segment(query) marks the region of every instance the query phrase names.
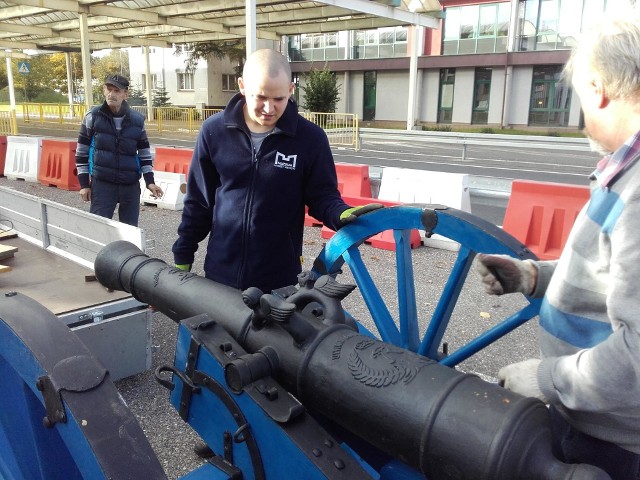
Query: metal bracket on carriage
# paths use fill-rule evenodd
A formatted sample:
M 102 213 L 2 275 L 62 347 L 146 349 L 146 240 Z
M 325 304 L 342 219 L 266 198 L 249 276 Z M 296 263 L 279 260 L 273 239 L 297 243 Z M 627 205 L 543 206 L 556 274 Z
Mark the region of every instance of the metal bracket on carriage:
M 43 419 L 43 425 L 48 428 L 52 428 L 57 422 L 66 423 L 67 419 L 63 402 L 62 391 L 78 393 L 88 391 L 100 385 L 105 378 L 108 372 L 106 368 L 97 366 L 94 358 L 86 355 L 78 355 L 63 359 L 55 365 L 51 374 L 39 377 L 36 382 L 36 388 L 42 393 L 45 404 L 46 415 Z

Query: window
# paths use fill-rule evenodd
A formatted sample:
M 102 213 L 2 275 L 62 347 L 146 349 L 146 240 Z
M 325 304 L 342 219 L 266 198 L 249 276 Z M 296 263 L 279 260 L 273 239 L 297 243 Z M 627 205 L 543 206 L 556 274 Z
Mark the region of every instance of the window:
M 151 89 L 155 91 L 158 87 L 157 86 L 157 75 L 152 73 L 151 78 Z M 142 74 L 141 77 L 141 82 L 143 90 L 146 90 L 146 74 Z
M 300 74 L 296 72 L 292 73 L 292 82 L 294 85 L 294 89 L 293 98 L 298 105 L 299 105 L 300 101 L 299 97 L 300 85 Z
M 348 31 L 317 34 L 302 34 L 289 37 L 289 57 L 290 61 L 313 61 L 317 60 L 324 61 L 328 60 L 345 59 L 345 55 L 349 32 Z
M 177 86 L 178 90 L 194 90 L 194 74 L 187 72 L 177 72 Z
M 222 77 L 222 90 L 225 91 L 237 91 L 237 78 L 235 75 L 229 74 L 223 74 Z
M 487 124 L 488 122 L 489 101 L 490 97 L 491 81 L 492 70 L 489 68 L 476 68 L 475 72 L 474 91 L 474 96 L 472 112 L 472 118 L 471 123 L 476 124 Z
M 453 100 L 454 96 L 455 72 L 455 68 L 440 69 L 440 88 L 438 112 L 438 123 L 452 123 Z
M 562 65 L 555 66 L 539 66 L 534 68 L 529 117 L 529 125 L 546 126 L 567 126 L 568 122 L 571 93 L 570 87 L 562 81 Z
M 184 52 L 185 53 L 190 52 L 194 50 L 194 48 L 193 44 L 174 44 L 175 53 L 179 54 Z
M 458 7 L 451 7 L 446 9 L 445 16 L 442 55 L 506 52 L 510 14 L 510 2 L 496 3 Z
M 620 0 L 524 0 L 520 2 L 519 16 L 518 47 L 521 51 L 532 50 L 546 50 L 569 49 L 575 46 L 577 36 L 607 12 L 619 10 Z M 628 4 L 627 0 L 622 3 Z
M 380 58 L 403 57 L 407 56 L 408 31 L 406 26 L 397 26 L 369 30 L 332 32 L 321 34 L 305 34 L 290 36 L 288 43 L 290 61 L 319 61 L 366 58 Z M 347 50 L 350 45 L 352 50 Z

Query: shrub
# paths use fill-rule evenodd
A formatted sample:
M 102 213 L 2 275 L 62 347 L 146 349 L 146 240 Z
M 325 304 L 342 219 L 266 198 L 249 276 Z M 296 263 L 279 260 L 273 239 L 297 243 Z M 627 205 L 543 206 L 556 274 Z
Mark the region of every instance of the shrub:
M 451 132 L 453 129 L 451 125 L 438 125 L 434 126 L 423 126 L 423 130 L 426 131 L 447 132 Z

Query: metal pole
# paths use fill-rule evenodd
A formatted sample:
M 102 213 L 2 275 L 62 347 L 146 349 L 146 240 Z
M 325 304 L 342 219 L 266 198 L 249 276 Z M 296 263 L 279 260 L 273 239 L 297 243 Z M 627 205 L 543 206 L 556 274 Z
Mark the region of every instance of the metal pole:
M 71 55 L 69 52 L 65 52 L 66 67 L 67 73 L 68 98 L 69 104 L 69 110 L 71 118 L 75 117 L 74 109 L 73 94 L 72 69 L 71 60 Z
M 9 91 L 10 101 L 10 108 L 15 114 L 16 106 L 15 95 L 14 88 L 13 77 L 12 73 L 11 50 L 7 50 L 6 64 L 7 74 Z
M 85 95 L 85 104 L 88 111 L 93 104 L 92 79 L 90 57 L 91 59 L 88 25 L 88 17 L 87 13 L 80 13 L 78 16 L 80 24 L 81 49 L 83 76 Z
M 415 123 L 416 101 L 418 93 L 417 90 L 417 62 L 418 52 L 421 48 L 422 38 L 422 34 L 423 28 L 417 25 L 411 25 L 411 52 L 409 78 L 409 93 L 407 113 L 407 130 L 413 130 Z
M 150 64 L 150 51 L 149 46 L 144 46 L 145 58 L 146 79 L 147 103 L 147 117 L 149 120 L 153 120 L 153 114 L 152 91 L 152 86 Z
M 256 30 L 256 0 L 245 0 L 245 17 L 246 39 L 246 55 L 247 57 L 257 49 Z

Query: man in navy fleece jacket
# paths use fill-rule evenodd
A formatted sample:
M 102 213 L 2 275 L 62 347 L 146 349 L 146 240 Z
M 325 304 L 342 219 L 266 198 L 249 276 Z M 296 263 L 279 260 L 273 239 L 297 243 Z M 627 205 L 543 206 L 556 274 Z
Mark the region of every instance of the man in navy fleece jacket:
M 331 150 L 326 136 L 321 128 L 298 115 L 297 106 L 291 98 L 294 87 L 288 62 L 279 52 L 264 48 L 248 56 L 239 84 L 240 92 L 231 99 L 224 111 L 212 116 L 204 122 L 198 137 L 189 171 L 182 219 L 173 249 L 175 263 L 178 268 L 190 270 L 199 243 L 209 235 L 204 271 L 206 278 L 239 289 L 257 287 L 266 292 L 296 283 L 301 264 L 305 204 L 310 214 L 335 230 L 364 213 L 380 207 L 375 204 L 352 208 L 343 201 L 337 187 L 337 178 Z

